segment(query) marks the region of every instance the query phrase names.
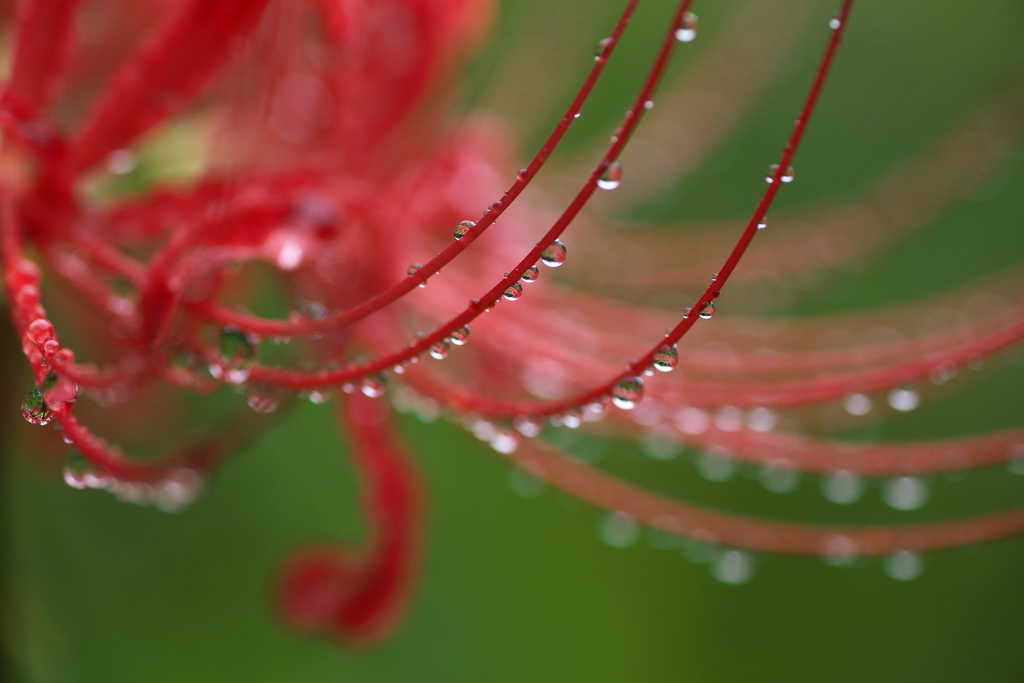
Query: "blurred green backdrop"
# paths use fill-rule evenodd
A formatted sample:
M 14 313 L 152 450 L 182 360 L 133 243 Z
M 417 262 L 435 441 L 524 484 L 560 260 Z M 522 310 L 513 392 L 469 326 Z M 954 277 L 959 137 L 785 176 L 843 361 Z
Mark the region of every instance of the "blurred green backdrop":
M 758 557 L 756 577 L 742 586 L 724 586 L 677 548 L 659 549 L 644 541 L 621 551 L 601 543 L 595 530 L 603 515 L 552 491 L 510 490 L 509 467 L 475 439 L 449 424 L 403 420 L 403 429 L 427 479 L 430 509 L 424 572 L 409 618 L 396 636 L 372 651 L 353 652 L 285 630 L 270 611 L 270 584 L 282 558 L 303 542 L 359 538 L 358 495 L 329 406 L 302 405 L 220 472 L 195 507 L 178 516 L 122 504 L 103 493 L 74 491 L 63 485 L 55 464 L 35 465 L 16 406 L 29 380 L 8 331 L 4 367 L 7 412 L 2 463 L 3 629 L 9 679 L 28 683 L 410 681 L 927 681 L 1011 682 L 1024 680 L 1024 539 L 927 556 L 924 573 L 912 582 L 893 581 L 876 560 L 837 570 L 816 559 Z M 1016 0 L 985 0 L 973 2 L 858 3 L 833 77 L 797 162 L 797 181 L 779 198 L 783 207 L 854 194 L 895 164 L 926 149 L 1024 68 L 1024 5 Z M 875 306 L 939 290 L 1021 263 L 1024 256 L 1024 166 L 1017 148 L 991 182 L 929 227 L 880 254 L 863 273 L 830 280 L 780 315 Z M 920 511 L 897 514 L 881 505 L 876 485 L 851 511 L 825 504 L 812 477 L 790 494 L 766 493 L 747 471 L 729 483 L 711 484 L 694 475 L 691 455 L 666 463 L 645 460 L 636 444 L 589 441 L 572 447 L 602 452 L 606 468 L 724 508 L 829 521 L 939 519 L 1024 502 L 1023 479 L 996 470 L 932 481 L 929 503 Z M 700 171 L 639 213 L 646 218 L 742 217 L 754 207 L 762 186 L 755 183 L 785 139 L 824 43 L 833 4 L 818 2 L 785 70 L 744 123 Z M 464 107 L 492 99 L 527 33 L 550 42 L 547 24 L 570 27 L 560 58 L 546 68 L 573 83 L 589 65 L 591 46 L 612 26 L 614 3 L 514 1 L 502 8 L 498 29 L 468 73 Z M 969 433 L 1024 423 L 1024 358 L 1019 351 L 994 359 L 974 377 L 957 379 L 957 395 L 859 435 L 897 438 Z M 616 63 L 568 146 L 606 135 L 634 90 L 670 8 L 667 2 L 646 3 Z M 504 111 L 520 129 L 524 159 L 559 112 Z M 692 48 L 697 57 L 736 8 L 733 3 L 698 3 L 702 31 Z M 688 56 L 679 54 L 672 73 L 684 72 Z

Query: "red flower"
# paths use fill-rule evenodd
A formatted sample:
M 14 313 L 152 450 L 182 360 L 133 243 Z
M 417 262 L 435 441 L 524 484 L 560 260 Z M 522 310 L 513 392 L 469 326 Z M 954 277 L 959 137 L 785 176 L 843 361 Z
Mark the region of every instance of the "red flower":
M 915 337 L 864 341 L 849 333 L 816 350 L 817 324 L 710 320 L 727 283 L 805 275 L 922 224 L 947 197 L 942 180 L 915 171 L 893 175 L 858 205 L 824 212 L 815 233 L 836 239 L 843 254 L 818 252 L 806 234 L 783 232 L 738 267 L 786 182 L 847 24 L 849 0 L 825 29 L 826 52 L 782 153 L 768 171 L 764 195 L 744 225 L 730 225 L 729 241 L 694 250 L 677 234 L 654 230 L 624 239 L 583 208 L 598 188 L 640 199 L 674 171 L 656 159 L 624 171 L 618 160 L 649 110 L 672 51 L 696 38 L 696 18 L 686 0 L 673 12 L 647 77 L 593 170 L 578 175 L 579 191 L 559 213 L 536 194 L 520 199 L 573 123 L 624 32 L 635 1 L 599 48 L 592 71 L 540 152 L 518 175 L 497 123 L 451 126 L 452 73 L 487 28 L 491 6 L 471 0 L 260 2 L 105 3 L 83 16 L 73 0 L 24 0 L 19 4 L 13 69 L 0 99 L 0 121 L 6 133 L 0 211 L 6 290 L 12 318 L 37 382 L 22 407 L 29 422 L 54 425 L 73 449 L 64 472 L 68 483 L 175 510 L 191 502 L 208 473 L 262 427 L 248 415 L 214 422 L 172 407 L 166 387 L 207 393 L 224 384 L 246 389 L 248 407 L 269 415 L 300 393 L 319 403 L 335 395 L 365 488 L 371 539 L 359 550 L 317 549 L 300 552 L 281 578 L 281 611 L 292 624 L 361 644 L 377 640 L 395 624 L 408 599 L 420 549 L 421 495 L 415 470 L 398 442 L 382 395 L 409 410 L 448 412 L 524 470 L 612 513 L 605 530 L 614 543 L 638 523 L 728 546 L 715 571 L 727 582 L 745 580 L 751 561 L 740 549 L 826 555 L 841 563 L 859 555 L 890 555 L 894 575 L 914 574 L 917 552 L 984 541 L 1024 530 L 1024 509 L 932 524 L 846 527 L 775 522 L 714 511 L 651 493 L 573 459 L 539 436 L 545 424 L 611 435 L 640 433 L 665 458 L 683 441 L 708 452 L 700 466 L 710 478 L 729 476 L 736 460 L 763 465 L 766 486 L 784 491 L 798 471 L 820 474 L 828 497 L 843 503 L 858 497 L 864 476 L 888 478 L 884 494 L 895 508 L 917 507 L 926 495 L 922 475 L 1019 459 L 1024 436 L 1019 428 L 944 442 L 857 444 L 799 433 L 806 406 L 843 402 L 849 414 L 863 415 L 884 391 L 893 410 L 911 410 L 921 400 L 912 383 L 936 379 L 1018 342 L 1024 334 L 1020 306 L 1002 306 Z M 931 153 L 929 163 L 982 177 L 1000 153 L 970 144 L 981 130 L 998 139 L 1017 134 L 1012 97 L 996 102 Z M 114 434 L 136 403 L 157 397 L 159 408 L 142 407 L 157 444 L 184 428 L 181 444 L 158 458 L 131 458 L 79 420 L 78 392 L 118 412 L 93 419 Z M 635 304 L 635 292 L 684 287 L 702 292 L 681 315 Z M 697 121 L 709 138 L 666 141 L 676 172 L 722 127 L 712 116 Z M 44 269 L 71 304 L 57 329 L 40 295 Z M 168 157 L 127 183 L 114 183 L 148 155 Z M 575 261 L 577 288 L 553 280 L 547 270 Z M 611 279 L 622 290 L 602 298 L 587 285 Z M 673 110 L 684 87 L 674 89 L 658 107 Z M 191 149 L 199 135 L 210 139 L 205 155 Z M 186 164 L 185 179 L 170 177 L 174 162 Z M 914 199 L 894 209 L 892 197 L 913 192 Z M 631 248 L 645 253 L 645 263 L 631 263 Z

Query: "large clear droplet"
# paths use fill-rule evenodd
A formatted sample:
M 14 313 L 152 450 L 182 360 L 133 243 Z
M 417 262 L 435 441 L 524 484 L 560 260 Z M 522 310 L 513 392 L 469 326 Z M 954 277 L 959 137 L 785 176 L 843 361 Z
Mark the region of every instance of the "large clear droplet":
M 457 346 L 462 346 L 467 343 L 470 335 L 470 328 L 465 325 L 454 330 L 449 337 L 451 343 Z
M 182 468 L 172 473 L 155 487 L 152 500 L 154 506 L 165 512 L 173 513 L 182 511 L 196 501 L 205 484 L 203 474 L 196 470 L 189 468 Z
M 674 34 L 677 41 L 685 43 L 694 41 L 697 35 L 698 21 L 697 15 L 692 12 L 685 12 L 681 18 L 680 23 Z
M 26 334 L 33 343 L 40 346 L 53 339 L 55 332 L 53 324 L 48 320 L 44 318 L 40 318 L 31 322 L 28 326 Z
M 561 241 L 556 239 L 542 252 L 541 259 L 544 264 L 550 267 L 559 267 L 565 262 L 567 253 L 566 246 Z
M 250 387 L 247 397 L 247 404 L 253 410 L 259 413 L 270 413 L 275 411 L 279 407 L 281 398 L 277 390 L 272 387 L 261 384 L 257 384 Z
M 539 277 L 539 270 L 537 266 L 531 266 L 524 271 L 520 280 L 525 283 L 532 283 L 537 281 Z
M 644 382 L 642 378 L 638 376 L 631 376 L 620 379 L 612 388 L 610 395 L 614 404 L 621 409 L 630 410 L 634 409 L 638 403 L 642 400 L 644 393 Z
M 793 181 L 794 177 L 794 170 L 792 166 L 789 166 L 781 176 L 780 179 L 782 183 L 789 183 Z M 772 164 L 769 168 L 766 177 L 766 182 L 773 183 L 776 175 L 779 169 L 779 164 Z
M 871 398 L 863 394 L 857 393 L 845 397 L 843 401 L 843 408 L 850 414 L 856 416 L 862 416 L 868 414 L 872 408 L 872 403 Z
M 40 388 L 38 386 L 32 388 L 26 395 L 21 406 L 22 413 L 25 419 L 31 423 L 37 425 L 47 425 L 52 419 L 52 414 L 50 409 L 44 401 Z
M 518 447 L 519 443 L 516 434 L 510 430 L 506 429 L 498 429 L 489 441 L 490 445 L 496 452 L 507 455 L 513 453 Z
M 413 263 L 408 267 L 407 271 L 407 275 L 411 277 L 421 270 L 423 266 L 418 263 Z M 422 288 L 426 286 L 426 280 L 422 281 L 418 286 Z
M 95 468 L 91 462 L 83 455 L 76 450 L 71 450 L 68 455 L 63 466 L 63 477 L 66 484 L 73 488 L 81 490 L 91 488 L 90 484 L 95 478 Z
M 609 190 L 614 190 L 621 184 L 622 170 L 621 166 L 617 159 L 609 162 L 598 178 L 597 185 L 600 189 Z
M 503 297 L 508 300 L 517 300 L 522 296 L 523 290 L 522 284 L 517 281 L 509 285 L 503 292 Z
M 709 319 L 713 317 L 716 311 L 714 303 L 709 301 L 704 304 L 699 313 L 699 317 L 702 319 Z
M 450 343 L 448 339 L 443 339 L 430 347 L 429 354 L 434 358 L 440 360 L 447 358 L 450 351 Z
M 778 422 L 778 415 L 772 410 L 765 407 L 757 407 L 750 410 L 746 417 L 746 423 L 748 428 L 754 432 L 763 433 L 771 432 L 776 426 Z
M 903 412 L 908 412 L 917 408 L 920 403 L 920 398 L 916 391 L 905 388 L 898 388 L 891 391 L 887 397 L 889 405 L 896 410 Z
M 571 429 L 576 429 L 583 425 L 584 419 L 582 409 L 574 406 L 567 409 L 560 416 L 562 425 Z
M 663 372 L 668 372 L 674 369 L 678 363 L 678 348 L 674 345 L 665 345 L 659 348 L 655 353 L 653 359 L 653 364 L 656 369 Z
M 538 436 L 542 430 L 542 424 L 539 419 L 524 415 L 519 415 L 514 418 L 513 423 L 517 431 L 524 436 L 531 438 Z
M 467 220 L 463 220 L 456 225 L 454 229 L 454 237 L 457 241 L 461 239 L 477 224 L 473 221 Z
M 255 362 L 257 350 L 257 343 L 256 338 L 244 331 L 236 328 L 226 328 L 221 331 L 220 340 L 220 354 L 219 363 L 215 366 L 217 370 L 210 369 L 218 378 L 222 378 L 233 384 L 239 384 L 247 380 L 251 369 Z
M 386 385 L 386 377 L 382 372 L 364 376 L 361 382 L 360 388 L 363 394 L 369 397 L 374 398 L 380 397 L 384 394 Z

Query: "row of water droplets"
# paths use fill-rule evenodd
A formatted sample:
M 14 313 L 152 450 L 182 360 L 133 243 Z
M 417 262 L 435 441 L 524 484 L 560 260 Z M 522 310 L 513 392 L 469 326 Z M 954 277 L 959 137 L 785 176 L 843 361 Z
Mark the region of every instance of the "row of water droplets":
M 665 549 L 682 544 L 687 556 L 695 561 L 709 563 L 711 575 L 725 584 L 743 584 L 753 577 L 756 564 L 752 552 L 736 549 L 720 549 L 712 542 L 698 536 L 685 538 L 651 527 L 648 531 L 653 546 Z M 597 533 L 608 546 L 622 548 L 634 545 L 640 537 L 641 526 L 627 515 L 613 511 L 600 520 Z M 890 505 L 898 509 L 913 509 L 922 505 L 928 494 L 921 479 L 905 476 L 889 480 L 882 495 Z M 839 471 L 822 479 L 822 490 L 827 499 L 840 504 L 852 503 L 860 497 L 864 487 L 863 479 L 851 472 Z M 899 551 L 884 559 L 884 571 L 895 580 L 911 580 L 919 576 L 923 568 L 923 560 L 915 552 Z M 643 396 L 643 378 L 630 375 L 619 380 L 612 389 L 611 398 L 615 405 L 624 409 L 634 409 Z M 851 565 L 857 556 L 855 544 L 849 538 L 837 537 L 823 551 L 822 557 L 833 566 Z M 889 394 L 889 403 L 895 410 L 908 411 L 917 407 L 919 400 L 915 391 L 898 387 Z M 654 356 L 653 369 L 671 371 L 678 362 L 678 350 L 674 344 L 660 347 Z M 604 167 L 597 184 L 602 189 L 616 189 L 621 182 L 622 168 L 618 161 L 611 161 Z M 686 11 L 674 35 L 679 42 L 690 42 L 697 37 L 697 16 Z M 870 399 L 861 393 L 845 398 L 844 407 L 853 415 L 864 415 L 871 410 Z M 518 468 L 513 468 L 512 487 L 526 495 L 534 495 L 543 489 L 523 482 L 535 479 Z M 541 430 L 539 421 L 524 416 L 516 420 L 517 431 L 528 437 L 537 436 Z M 763 481 L 770 490 L 783 491 L 792 489 L 797 479 L 766 476 Z M 771 164 L 765 181 L 772 184 L 778 174 L 781 183 L 790 183 L 795 178 L 792 165 L 779 175 L 779 164 Z M 558 423 L 573 428 L 582 423 L 582 410 L 572 409 L 556 419 Z M 698 314 L 703 319 L 711 318 L 715 313 L 714 302 L 706 302 Z M 611 39 L 598 42 L 595 59 L 601 60 Z M 833 31 L 841 28 L 840 20 L 834 17 L 828 24 Z M 757 229 L 767 228 L 767 219 L 760 219 Z M 692 314 L 692 309 L 685 309 L 684 318 Z M 715 468 L 706 468 L 707 473 L 715 475 Z M 654 102 L 644 102 L 645 108 L 650 109 Z M 501 446 L 510 437 L 503 435 Z M 490 430 L 484 429 L 482 436 L 487 436 Z
M 63 469 L 63 477 L 66 484 L 73 488 L 81 490 L 87 489 L 106 490 L 120 500 L 142 506 L 151 505 L 165 512 L 179 512 L 190 506 L 198 497 L 205 485 L 205 479 L 202 473 L 195 469 L 183 467 L 168 473 L 158 481 L 150 482 L 121 479 L 98 469 L 78 451 L 72 450 L 67 457 Z

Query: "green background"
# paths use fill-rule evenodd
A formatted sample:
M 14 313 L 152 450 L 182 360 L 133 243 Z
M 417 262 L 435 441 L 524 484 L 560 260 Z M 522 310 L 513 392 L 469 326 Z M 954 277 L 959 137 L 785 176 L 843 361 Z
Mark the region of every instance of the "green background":
M 874 560 L 838 570 L 812 558 L 757 557 L 757 575 L 744 586 L 724 586 L 677 548 L 659 549 L 644 541 L 624 551 L 603 545 L 594 531 L 603 515 L 551 490 L 527 498 L 511 492 L 509 466 L 470 436 L 444 421 L 428 424 L 404 417 L 401 425 L 426 477 L 429 502 L 427 545 L 421 580 L 408 618 L 395 636 L 371 651 L 355 652 L 285 630 L 270 610 L 270 585 L 281 560 L 305 542 L 359 538 L 358 492 L 329 406 L 302 405 L 223 469 L 193 508 L 178 516 L 118 503 L 108 494 L 67 489 L 53 463 L 37 463 L 15 406 L 29 381 L 8 330 L 4 366 L 6 404 L 0 505 L 3 551 L 3 632 L 10 680 L 29 682 L 330 681 L 931 681 L 1011 682 L 1024 680 L 1024 539 L 928 555 L 923 575 L 911 582 L 893 581 Z M 1024 5 L 1014 0 L 984 0 L 973 4 L 938 1 L 858 4 L 831 82 L 797 161 L 797 181 L 779 198 L 784 207 L 853 194 L 895 164 L 921 152 L 1021 70 Z M 1024 252 L 1024 166 L 1017 148 L 991 181 L 932 225 L 882 252 L 856 277 L 837 276 L 778 314 L 799 315 L 906 300 L 1021 263 Z M 732 509 L 782 517 L 778 507 L 820 521 L 940 519 L 1021 504 L 1023 480 L 1000 469 L 930 481 L 930 500 L 920 512 L 895 513 L 880 503 L 876 485 L 850 510 L 823 503 L 816 480 L 806 477 L 792 494 L 768 494 L 746 470 L 734 481 L 712 485 L 695 476 L 690 453 L 668 464 L 644 459 L 636 444 L 586 441 L 567 446 L 604 455 L 603 466 L 639 482 L 653 481 L 674 494 Z M 832 5 L 820 3 L 785 73 L 705 167 L 637 214 L 644 219 L 738 217 L 753 209 L 761 188 L 743 179 L 757 178 L 781 147 L 825 41 Z M 1024 424 L 1024 355 L 1018 351 L 991 360 L 981 372 L 954 380 L 954 396 L 856 435 L 901 438 L 970 433 Z M 502 9 L 498 29 L 467 76 L 465 107 L 486 101 L 523 35 L 546 21 L 547 13 L 581 17 L 560 61 L 547 68 L 583 74 L 593 43 L 610 29 L 613 14 L 601 3 L 516 2 Z M 588 136 L 605 136 L 639 82 L 640 62 L 654 47 L 669 4 L 653 1 L 638 15 L 619 63 L 567 144 L 580 149 Z M 692 49 L 699 53 L 733 11 L 733 3 L 698 3 L 702 31 Z M 527 152 L 559 112 L 509 113 Z

